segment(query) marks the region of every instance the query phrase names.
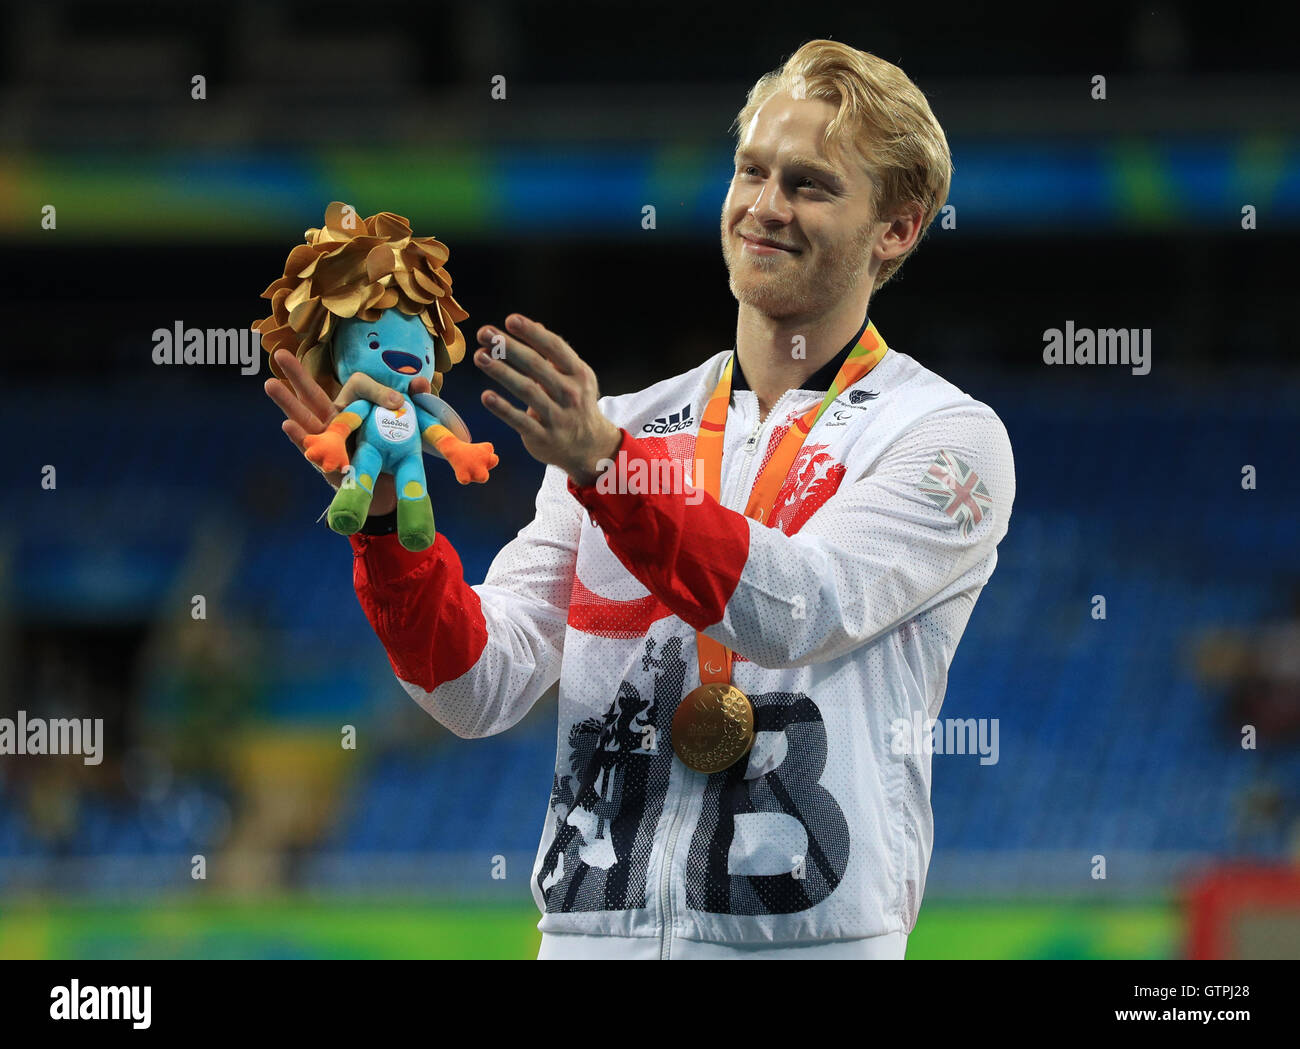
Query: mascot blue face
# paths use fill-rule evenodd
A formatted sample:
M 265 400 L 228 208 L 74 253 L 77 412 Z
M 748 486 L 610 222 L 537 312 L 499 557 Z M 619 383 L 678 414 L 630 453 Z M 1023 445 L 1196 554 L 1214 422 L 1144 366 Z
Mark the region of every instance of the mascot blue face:
M 419 317 L 403 314 L 399 309 L 386 309 L 376 322 L 353 318 L 340 321 L 333 338 L 335 373 L 341 384 L 354 372 L 362 372 L 384 385 L 406 394 L 413 379 L 420 375 L 432 382 L 435 369 L 435 341 Z

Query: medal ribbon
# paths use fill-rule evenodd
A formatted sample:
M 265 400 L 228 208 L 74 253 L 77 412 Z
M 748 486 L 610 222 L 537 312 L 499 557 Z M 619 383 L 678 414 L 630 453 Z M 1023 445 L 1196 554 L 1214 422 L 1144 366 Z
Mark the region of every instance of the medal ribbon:
M 889 347 L 871 322 L 841 367 L 819 407 L 813 408 L 794 421 L 755 482 L 744 515 L 766 524 L 787 475 L 812 427 L 839 395 L 871 371 L 887 353 Z M 707 403 L 696 439 L 694 458 L 701 466 L 700 485 L 720 503 L 721 463 L 735 352 L 725 363 L 721 377 Z M 697 655 L 701 683 L 730 683 L 733 650 L 697 631 Z

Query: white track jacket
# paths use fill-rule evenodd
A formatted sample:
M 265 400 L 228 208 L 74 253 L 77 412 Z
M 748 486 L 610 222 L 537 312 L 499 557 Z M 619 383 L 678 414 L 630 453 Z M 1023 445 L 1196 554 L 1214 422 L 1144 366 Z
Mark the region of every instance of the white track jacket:
M 483 737 L 511 727 L 559 679 L 556 773 L 530 885 L 545 933 L 625 938 L 641 955 L 690 956 L 690 945 L 790 948 L 911 932 L 920 906 L 933 839 L 929 752 L 902 728 L 939 715 L 950 664 L 977 598 L 994 569 L 1016 491 L 1007 431 L 993 411 L 896 349 L 839 397 L 813 426 L 765 525 L 742 514 L 760 466 L 794 419 L 821 401 L 853 342 L 799 389 L 782 395 L 764 420 L 737 364 L 725 433 L 720 504 L 698 488 L 663 483 L 665 459 L 693 474 L 694 435 L 730 350 L 636 393 L 601 398 L 600 410 L 623 430 L 622 492 L 578 487 L 557 467 L 547 467 L 532 520 L 498 553 L 481 585 L 469 586 L 445 534 L 425 552 L 407 552 L 393 535 L 352 537 L 356 591 L 403 687 L 429 714 L 460 737 Z M 754 703 L 756 737 L 748 758 L 713 776 L 692 771 L 673 754 L 669 726 L 678 703 L 698 684 L 696 629 L 734 650 L 732 680 Z

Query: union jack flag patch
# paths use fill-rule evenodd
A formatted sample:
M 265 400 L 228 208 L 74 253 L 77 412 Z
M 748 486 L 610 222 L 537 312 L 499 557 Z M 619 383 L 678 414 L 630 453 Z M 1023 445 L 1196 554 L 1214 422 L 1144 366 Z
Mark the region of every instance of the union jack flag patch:
M 933 463 L 926 469 L 919 486 L 921 492 L 945 513 L 957 522 L 963 537 L 967 537 L 991 507 L 991 495 L 982 480 L 965 462 L 947 451 L 940 451 Z

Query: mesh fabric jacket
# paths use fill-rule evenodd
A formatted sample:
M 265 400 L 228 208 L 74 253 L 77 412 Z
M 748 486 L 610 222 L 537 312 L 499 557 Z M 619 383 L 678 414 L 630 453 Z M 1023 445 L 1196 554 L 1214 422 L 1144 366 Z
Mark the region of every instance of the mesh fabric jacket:
M 557 765 L 531 884 L 544 931 L 789 946 L 912 931 L 920 905 L 933 839 L 929 752 L 916 746 L 911 727 L 939 715 L 951 662 L 978 595 L 994 570 L 1015 494 L 1013 458 L 1005 428 L 992 410 L 893 348 L 871 372 L 840 394 L 812 428 L 765 524 L 742 514 L 758 472 L 794 419 L 821 402 L 826 390 L 788 390 L 761 422 L 754 392 L 735 388 L 724 439 L 720 502 L 688 485 L 672 484 L 671 466 L 693 477 L 694 439 L 701 413 L 731 351 L 635 393 L 601 398 L 600 410 L 623 430 L 617 491 L 577 487 L 558 467 L 547 467 L 532 520 L 495 558 L 482 585 L 467 586 L 456 553 L 443 534 L 428 551 L 408 553 L 393 536 L 353 536 L 356 593 L 404 688 L 430 715 L 461 737 L 483 737 L 514 726 L 558 679 Z M 734 650 L 731 681 L 751 698 L 756 737 L 748 756 L 720 774 L 695 773 L 674 756 L 669 729 L 676 706 L 699 682 L 696 629 Z

